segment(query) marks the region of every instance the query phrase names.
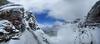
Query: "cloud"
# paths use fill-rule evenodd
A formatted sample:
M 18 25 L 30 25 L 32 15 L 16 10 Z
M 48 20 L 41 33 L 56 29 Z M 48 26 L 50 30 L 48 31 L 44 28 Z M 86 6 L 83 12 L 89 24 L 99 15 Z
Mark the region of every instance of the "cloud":
M 22 5 L 28 10 L 33 10 L 31 11 L 37 12 L 41 11 L 45 9 L 49 9 L 50 11 L 48 15 L 48 16 L 58 19 L 63 19 L 67 21 L 67 20 L 70 21 L 71 20 L 75 20 L 77 18 L 82 18 L 87 15 L 88 12 L 93 5 L 97 0 L 9 0 L 9 1 L 21 4 Z
M 53 4 L 59 1 L 57 0 L 8 0 L 8 1 L 19 4 L 23 5 L 25 8 L 29 10 L 37 12 L 35 11 L 39 12 L 37 11 L 42 11 L 42 10 L 47 8 L 48 6 Z
M 65 24 L 60 26 L 55 25 L 59 28 L 57 28 L 58 31 L 57 36 L 53 37 L 50 38 L 52 39 L 50 39 L 52 44 L 74 44 L 75 40 L 75 38 L 77 35 L 78 34 L 73 31 L 77 29 L 75 24 Z
M 49 16 L 59 19 L 63 19 L 67 21 L 74 20 L 77 18 L 82 18 L 87 15 L 87 14 L 90 9 L 94 4 L 96 1 L 97 0 L 61 0 L 61 1 L 55 4 L 50 7 L 51 11 L 49 14 Z

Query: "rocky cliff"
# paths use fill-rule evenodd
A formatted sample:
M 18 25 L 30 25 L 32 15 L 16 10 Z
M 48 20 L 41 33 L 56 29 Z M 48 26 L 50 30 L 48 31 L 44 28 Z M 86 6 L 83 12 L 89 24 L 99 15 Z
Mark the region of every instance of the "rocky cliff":
M 22 6 L 18 4 L 8 3 L 8 1 L 4 0 L 0 0 L 1 5 L 0 8 L 0 44 L 49 44 L 46 34 L 40 29 L 38 28 L 36 23 L 36 19 L 34 15 L 32 15 L 32 12 L 26 11 L 23 6 Z

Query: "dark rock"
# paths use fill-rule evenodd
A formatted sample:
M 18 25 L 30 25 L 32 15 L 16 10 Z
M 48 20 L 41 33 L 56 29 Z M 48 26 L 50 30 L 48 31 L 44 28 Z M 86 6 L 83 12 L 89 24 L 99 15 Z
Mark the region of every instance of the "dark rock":
M 10 3 L 6 0 L 0 0 L 0 6 Z
M 85 24 L 85 26 L 100 26 L 100 1 L 96 2 L 96 3 L 91 9 L 88 13 L 87 18 L 86 16 L 86 21 L 82 24 Z

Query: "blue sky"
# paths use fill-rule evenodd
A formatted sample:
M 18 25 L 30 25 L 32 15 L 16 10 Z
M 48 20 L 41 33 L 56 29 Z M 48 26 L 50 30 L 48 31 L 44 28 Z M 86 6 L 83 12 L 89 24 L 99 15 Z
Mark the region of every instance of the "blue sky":
M 56 19 L 48 16 L 49 10 L 44 10 L 40 12 L 36 12 L 35 15 L 38 22 L 38 23 L 45 24 L 53 24 L 56 20 Z
M 57 21 L 64 22 L 64 20 L 62 19 L 57 19 L 53 17 L 48 16 L 48 13 L 51 11 L 49 10 L 42 10 L 44 11 L 36 12 L 34 14 L 36 17 L 36 21 L 37 19 L 38 23 L 43 24 L 48 24 L 52 25 L 53 24 Z

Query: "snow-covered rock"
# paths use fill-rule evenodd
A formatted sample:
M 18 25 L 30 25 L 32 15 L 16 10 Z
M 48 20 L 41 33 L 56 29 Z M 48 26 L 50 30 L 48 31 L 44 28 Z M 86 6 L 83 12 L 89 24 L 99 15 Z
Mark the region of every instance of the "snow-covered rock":
M 23 6 L 19 5 L 20 4 L 7 3 L 5 4 L 4 2 L 4 5 L 0 6 L 0 44 L 49 44 L 48 39 L 47 40 L 48 36 L 40 29 L 38 29 L 36 22 L 36 20 L 34 16 L 33 17 L 32 12 L 29 12 L 25 10 Z

